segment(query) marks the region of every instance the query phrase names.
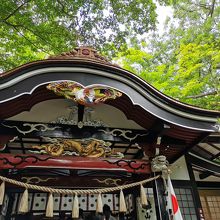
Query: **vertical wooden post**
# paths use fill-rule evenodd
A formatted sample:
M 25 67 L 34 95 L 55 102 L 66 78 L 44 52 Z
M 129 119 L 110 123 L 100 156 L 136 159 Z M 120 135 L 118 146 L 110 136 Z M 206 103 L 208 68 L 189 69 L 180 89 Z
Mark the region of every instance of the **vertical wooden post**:
M 156 213 L 157 217 L 157 220 L 166 220 L 167 218 L 166 204 L 165 193 L 164 195 L 165 190 L 164 186 L 163 179 L 159 178 L 153 181 L 153 188 L 155 204 Z M 155 172 L 154 175 L 155 176 L 156 176 Z
M 188 154 L 186 154 L 185 157 L 186 162 L 189 175 L 190 179 L 190 184 L 191 182 L 193 196 L 195 204 L 196 214 L 198 219 L 203 219 L 201 218 L 202 214 L 204 216 L 201 203 L 200 198 L 198 191 L 198 190 L 195 178 L 193 171 L 191 162 L 188 156 Z

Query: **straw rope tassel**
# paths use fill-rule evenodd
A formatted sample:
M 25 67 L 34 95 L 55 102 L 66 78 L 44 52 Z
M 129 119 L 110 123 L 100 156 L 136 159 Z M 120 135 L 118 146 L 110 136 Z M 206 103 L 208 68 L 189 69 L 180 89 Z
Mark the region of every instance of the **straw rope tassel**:
M 1 184 L 0 189 L 0 205 L 2 205 L 4 200 L 5 188 L 5 182 L 4 180 Z
M 96 212 L 99 213 L 103 213 L 103 206 L 101 193 L 98 194 L 98 195 L 96 207 Z
M 122 190 L 120 190 L 120 195 L 119 208 L 119 212 L 123 212 L 123 213 L 127 212 L 127 210 L 125 200 L 124 195 Z
M 51 192 L 49 195 L 49 196 L 46 209 L 46 217 L 53 217 L 53 196 Z
M 75 194 L 73 203 L 72 214 L 72 218 L 79 218 L 79 203 L 77 194 Z
M 146 208 L 148 204 L 148 202 L 145 190 L 142 184 L 140 186 L 140 196 L 141 204 L 142 208 Z
M 21 213 L 27 213 L 28 211 L 28 189 L 24 189 L 26 190 L 24 191 L 20 200 L 18 212 Z

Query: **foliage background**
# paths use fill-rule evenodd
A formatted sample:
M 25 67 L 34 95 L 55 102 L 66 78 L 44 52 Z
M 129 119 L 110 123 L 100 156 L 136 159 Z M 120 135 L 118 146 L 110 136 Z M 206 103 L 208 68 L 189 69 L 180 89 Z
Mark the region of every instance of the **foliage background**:
M 113 59 L 125 68 L 135 73 L 162 92 L 183 102 L 204 108 L 220 110 L 220 3 L 215 0 L 167 0 L 161 1 L 129 0 L 58 0 L 2 0 L 0 7 L 0 70 L 5 71 L 27 62 L 44 58 L 48 56 L 70 50 L 79 45 L 86 45 L 93 46 L 106 56 Z M 159 4 L 172 7 L 173 13 L 172 18 L 167 18 L 162 35 L 157 29 L 157 18 L 156 9 Z

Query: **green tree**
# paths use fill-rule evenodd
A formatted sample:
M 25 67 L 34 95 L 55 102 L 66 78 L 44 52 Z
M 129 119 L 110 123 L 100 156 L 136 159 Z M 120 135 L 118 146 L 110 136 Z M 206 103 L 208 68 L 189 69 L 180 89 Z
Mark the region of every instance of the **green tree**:
M 174 6 L 174 18 L 166 21 L 166 29 L 163 35 L 154 32 L 150 38 L 149 42 L 141 45 L 135 44 L 127 52 L 119 54 L 119 60 L 125 68 L 134 72 L 161 91 L 162 92 L 174 98 L 187 103 L 205 108 L 220 110 L 220 40 L 219 36 L 220 30 L 220 4 L 213 0 L 192 0 L 194 1 L 183 0 Z
M 128 36 L 133 37 L 138 34 L 142 34 L 154 29 L 156 22 L 156 6 L 153 0 L 131 0 L 129 1 L 123 0 L 58 0 L 2 0 L 0 6 L 0 56 L 1 54 L 0 65 L 2 70 L 6 70 L 26 62 L 38 59 L 42 59 L 45 55 L 56 54 L 64 51 L 69 50 L 78 45 L 86 45 L 93 46 L 107 54 L 112 51 L 117 50 L 125 43 Z M 164 0 L 165 5 L 170 1 Z

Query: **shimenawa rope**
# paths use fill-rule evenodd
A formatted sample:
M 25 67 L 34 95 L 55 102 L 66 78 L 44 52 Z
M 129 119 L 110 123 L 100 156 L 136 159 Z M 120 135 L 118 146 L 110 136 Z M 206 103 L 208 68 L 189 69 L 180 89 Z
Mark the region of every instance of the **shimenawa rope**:
M 19 210 L 17 210 L 21 213 L 25 213 L 28 212 L 28 189 L 36 190 L 45 192 L 49 193 L 49 196 L 46 208 L 46 217 L 53 217 L 53 201 L 54 201 L 53 197 L 53 193 L 73 195 L 75 195 L 74 198 L 72 213 L 72 217 L 74 218 L 78 218 L 79 216 L 79 207 L 78 194 L 98 194 L 97 203 L 97 212 L 102 212 L 102 203 L 101 194 L 116 191 L 120 191 L 119 212 L 127 212 L 126 204 L 123 192 L 123 190 L 137 186 L 141 186 L 140 196 L 141 198 L 141 202 L 143 207 L 147 206 L 147 200 L 143 186 L 146 183 L 155 180 L 161 176 L 159 174 L 158 176 L 148 179 L 133 183 L 120 186 L 104 188 L 94 189 L 75 190 L 65 189 L 60 189 L 35 185 L 26 183 L 11 179 L 6 177 L 0 176 L 0 180 L 2 180 L 2 183 L 0 187 L 0 201 L 3 201 L 5 189 L 5 182 L 26 188 L 22 196 L 22 198 L 20 202 Z
M 142 185 L 148 182 L 155 180 L 161 176 L 159 175 L 148 179 L 137 182 L 132 183 L 120 186 L 103 188 L 97 189 L 90 189 L 78 190 L 60 189 L 48 187 L 40 186 L 35 185 L 26 183 L 11 179 L 6 177 L 0 176 L 0 180 L 4 181 L 5 182 L 11 183 L 11 184 L 26 188 L 26 189 L 30 189 L 40 191 L 51 193 L 66 194 L 70 195 L 81 194 L 81 195 L 86 194 L 97 194 L 102 193 L 100 194 L 117 191 L 134 187 L 142 184 Z

